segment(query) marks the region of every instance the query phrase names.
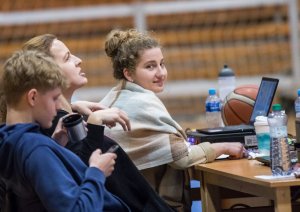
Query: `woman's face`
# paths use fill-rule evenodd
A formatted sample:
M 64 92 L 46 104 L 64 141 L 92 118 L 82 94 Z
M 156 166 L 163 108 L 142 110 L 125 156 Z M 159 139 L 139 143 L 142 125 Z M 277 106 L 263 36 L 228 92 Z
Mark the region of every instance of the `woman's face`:
M 54 59 L 60 67 L 61 68 L 69 83 L 70 88 L 74 89 L 75 90 L 87 84 L 87 79 L 84 72 L 81 72 L 81 66 L 80 68 L 81 63 L 81 59 L 71 54 L 69 50 L 64 43 L 59 40 L 55 39 L 52 44 L 50 51 L 54 58 Z
M 164 87 L 164 83 L 167 78 L 167 70 L 165 66 L 164 61 L 163 55 L 161 49 L 159 47 L 155 48 L 149 49 L 142 51 L 140 59 L 136 67 L 136 69 L 134 73 L 132 73 L 131 80 L 132 81 L 137 84 L 146 89 L 153 91 L 154 93 L 158 93 L 163 91 Z

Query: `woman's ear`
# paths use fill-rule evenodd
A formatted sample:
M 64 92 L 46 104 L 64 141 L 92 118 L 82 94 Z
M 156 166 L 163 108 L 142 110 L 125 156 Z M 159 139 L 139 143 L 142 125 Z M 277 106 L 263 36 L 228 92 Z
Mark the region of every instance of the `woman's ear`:
M 124 68 L 123 71 L 124 76 L 126 79 L 127 80 L 131 82 L 133 82 L 132 73 L 128 70 L 130 69 Z
M 35 104 L 35 103 L 37 96 L 37 90 L 35 89 L 30 89 L 27 93 L 27 99 L 28 103 L 30 106 L 34 106 Z

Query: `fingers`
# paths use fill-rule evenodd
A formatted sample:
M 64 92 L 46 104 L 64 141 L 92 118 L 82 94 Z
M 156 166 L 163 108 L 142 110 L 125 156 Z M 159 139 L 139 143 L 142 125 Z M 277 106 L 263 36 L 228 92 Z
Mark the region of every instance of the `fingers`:
M 131 127 L 129 119 L 127 115 L 124 111 L 117 108 L 111 108 L 115 110 L 116 110 L 116 111 L 119 116 L 118 121 L 117 121 L 122 127 L 124 131 L 130 131 L 131 129 Z
M 104 154 L 108 154 L 109 156 L 110 157 L 115 160 L 117 158 L 117 154 L 113 152 L 108 152 Z
M 90 108 L 83 106 L 81 106 L 80 109 L 76 110 L 77 111 L 81 114 L 85 115 L 89 115 L 93 112 Z
M 131 127 L 129 119 L 125 113 L 121 111 L 120 118 L 118 122 L 122 127 L 124 131 L 130 131 L 131 129 Z
M 101 149 L 97 149 L 91 154 L 100 154 L 98 155 L 102 154 L 102 153 Z
M 111 109 L 102 110 L 103 114 L 105 111 L 105 115 L 103 115 L 103 123 L 110 128 L 116 126 L 116 123 L 119 123 L 122 127 L 124 131 L 128 131 L 131 130 L 131 127 L 129 119 L 126 113 L 123 111 L 117 108 L 109 108 Z
M 115 163 L 115 158 L 116 160 L 117 156 L 115 153 L 107 153 L 101 154 L 101 150 L 100 149 L 96 149 L 92 154 L 89 160 L 89 166 L 91 167 L 95 167 L 102 171 L 103 172 L 105 176 L 109 176 L 113 172 Z
M 87 131 L 88 133 L 87 123 L 84 119 L 83 122 L 86 132 Z
M 244 153 L 244 148 L 242 144 L 241 143 L 237 143 L 236 146 L 235 150 L 234 155 L 236 158 L 242 158 Z
M 61 129 L 62 130 L 66 128 L 63 126 L 63 121 L 62 120 L 70 114 L 66 114 L 68 115 L 64 115 L 63 117 L 59 118 L 58 122 L 56 126 L 56 129 Z
M 73 110 L 85 115 L 89 115 L 93 112 L 98 110 L 107 109 L 107 107 L 106 106 L 96 102 L 82 101 L 77 101 L 72 103 L 72 108 Z
M 123 116 L 124 124 L 124 128 L 123 126 L 124 131 L 130 131 L 131 130 L 131 126 L 130 121 L 126 113 L 124 111 L 123 114 L 124 112 Z
M 106 177 L 111 175 L 114 170 L 115 162 L 116 164 L 115 160 L 117 157 L 118 156 L 114 153 L 105 153 L 100 156 L 101 157 L 100 160 L 102 163 L 100 164 L 99 165 L 100 170 L 102 170 Z
M 93 111 L 107 109 L 109 108 L 107 107 L 106 106 L 99 103 L 93 103 L 92 110 Z
M 87 115 L 91 114 L 92 112 L 92 110 L 90 106 L 89 105 L 90 103 L 86 101 L 75 101 L 77 102 L 73 102 L 71 105 L 73 111 L 76 111 L 82 114 Z
M 59 119 L 57 124 L 51 137 L 55 140 L 60 144 L 64 146 L 65 146 L 68 141 L 67 131 L 65 127 L 63 125 L 62 121 L 63 117 Z
M 232 156 L 229 158 L 233 158 L 235 159 L 239 158 L 243 158 L 246 151 L 246 150 L 243 145 L 243 144 L 235 142 L 233 143 L 228 144 L 230 145 L 229 150 L 230 148 L 230 154 L 228 155 Z
M 106 126 L 110 128 L 115 127 L 118 122 L 122 127 L 124 131 L 128 131 L 131 130 L 131 127 L 129 119 L 126 113 L 123 111 L 117 108 L 108 108 L 110 109 L 99 110 L 92 113 L 88 118 L 87 122 L 93 124 L 97 124 L 97 125 L 101 124 L 105 124 Z

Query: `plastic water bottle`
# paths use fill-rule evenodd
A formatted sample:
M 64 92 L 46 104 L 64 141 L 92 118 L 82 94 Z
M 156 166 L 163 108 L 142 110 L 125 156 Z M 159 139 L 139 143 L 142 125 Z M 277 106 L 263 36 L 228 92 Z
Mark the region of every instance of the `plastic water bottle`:
M 297 98 L 295 100 L 294 104 L 296 117 L 295 122 L 296 135 L 296 139 L 295 148 L 298 156 L 296 157 L 300 159 L 300 89 L 298 89 L 297 92 Z
M 271 165 L 272 175 L 286 175 L 290 174 L 292 170 L 292 166 L 291 164 L 289 146 L 287 136 L 287 116 L 283 110 L 282 109 L 280 104 L 274 104 L 272 107 L 272 111 L 269 115 L 268 118 L 268 122 L 270 129 L 271 149 L 270 147 Z
M 235 75 L 232 69 L 228 67 L 229 66 L 225 64 L 224 66 L 219 73 L 218 80 L 219 90 L 219 94 L 222 101 L 226 98 L 227 95 L 235 89 L 236 82 Z
M 297 92 L 297 97 L 294 103 L 295 108 L 296 118 L 300 118 L 300 89 L 298 89 Z
M 223 126 L 222 125 L 221 107 L 222 107 L 221 100 L 217 95 L 216 93 L 216 89 L 212 88 L 208 90 L 209 95 L 206 100 L 205 105 L 206 103 L 206 115 L 207 127 L 211 128 Z

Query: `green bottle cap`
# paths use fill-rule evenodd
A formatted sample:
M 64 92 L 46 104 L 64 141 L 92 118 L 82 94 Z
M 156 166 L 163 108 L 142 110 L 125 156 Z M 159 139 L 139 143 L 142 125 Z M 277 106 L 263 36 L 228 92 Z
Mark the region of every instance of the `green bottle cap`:
M 275 111 L 281 111 L 282 107 L 281 108 L 281 104 L 275 104 L 272 106 L 272 110 Z

